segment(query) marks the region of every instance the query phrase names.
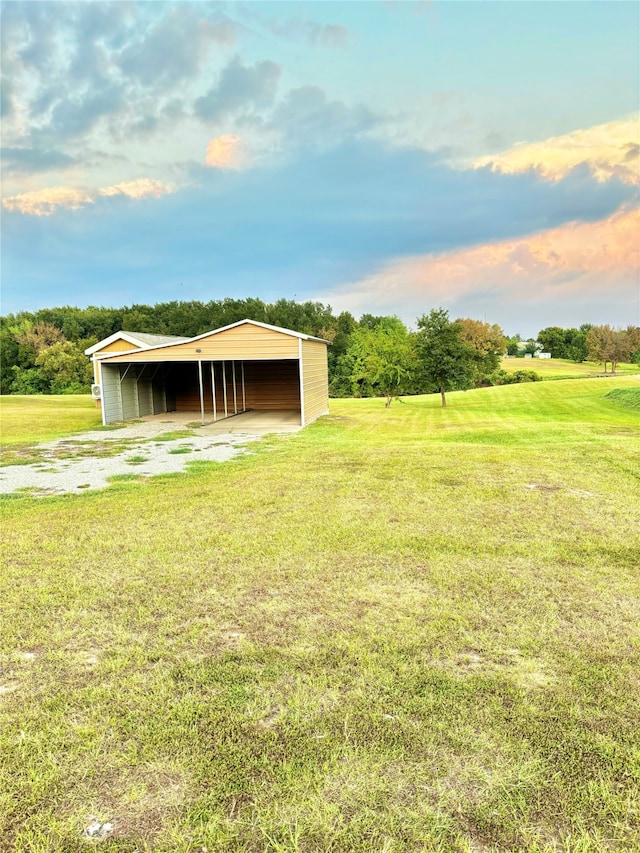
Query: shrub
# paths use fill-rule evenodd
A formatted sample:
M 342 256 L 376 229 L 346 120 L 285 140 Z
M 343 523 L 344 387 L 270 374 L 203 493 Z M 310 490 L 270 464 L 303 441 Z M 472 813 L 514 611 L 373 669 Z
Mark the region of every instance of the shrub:
M 542 377 L 533 370 L 522 369 L 509 373 L 503 369 L 499 369 L 489 376 L 488 379 L 491 385 L 500 385 L 542 381 Z

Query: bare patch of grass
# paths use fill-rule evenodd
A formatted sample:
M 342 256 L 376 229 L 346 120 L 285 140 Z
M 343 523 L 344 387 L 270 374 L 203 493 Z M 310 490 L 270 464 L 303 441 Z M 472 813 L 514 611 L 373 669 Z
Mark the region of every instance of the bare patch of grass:
M 173 441 L 179 439 L 191 437 L 196 433 L 191 429 L 185 429 L 183 430 L 176 430 L 162 433 L 154 437 L 154 441 L 158 442 Z
M 142 464 L 148 461 L 149 457 L 143 455 L 137 454 L 126 458 L 126 463 L 131 465 L 135 465 Z

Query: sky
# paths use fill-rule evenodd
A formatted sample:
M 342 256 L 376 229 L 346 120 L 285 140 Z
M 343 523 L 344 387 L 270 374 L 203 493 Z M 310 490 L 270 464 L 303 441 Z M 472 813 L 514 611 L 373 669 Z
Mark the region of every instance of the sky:
M 518 2 L 397 2 L 73 2 L 2 2 L 2 102 L 1 313 L 64 305 L 116 307 L 172 301 L 254 297 L 321 301 L 337 312 L 395 314 L 410 325 L 433 308 L 501 325 L 506 333 L 533 336 L 547 325 L 640 324 L 640 5 L 634 2 Z

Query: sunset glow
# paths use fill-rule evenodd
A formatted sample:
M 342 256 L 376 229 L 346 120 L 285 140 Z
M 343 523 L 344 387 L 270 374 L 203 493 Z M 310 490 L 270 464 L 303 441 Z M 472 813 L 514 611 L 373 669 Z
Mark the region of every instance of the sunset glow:
M 19 312 L 56 304 L 91 305 L 96 299 L 123 304 L 236 298 L 319 300 L 341 310 L 398 314 L 407 322 L 443 302 L 456 316 L 481 316 L 524 334 L 561 321 L 623 324 L 631 314 L 638 323 L 637 214 L 640 186 L 640 41 L 637 4 L 613 0 L 586 3 L 398 2 L 322 3 L 100 2 L 67 3 L 60 0 L 11 0 L 2 3 L 2 311 Z
M 576 167 L 584 163 L 588 166 L 596 180 L 603 182 L 613 177 L 632 184 L 640 184 L 640 118 L 636 116 L 629 119 L 577 130 L 563 136 L 551 138 L 538 143 L 519 143 L 512 148 L 499 154 L 478 158 L 473 164 L 475 168 L 489 167 L 494 170 L 506 173 L 518 173 L 533 169 L 549 180 L 560 180 Z

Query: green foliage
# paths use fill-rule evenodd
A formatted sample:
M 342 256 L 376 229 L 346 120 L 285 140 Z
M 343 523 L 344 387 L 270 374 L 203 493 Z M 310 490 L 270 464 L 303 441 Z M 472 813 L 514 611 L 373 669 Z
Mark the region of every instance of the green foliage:
M 413 387 L 416 362 L 414 340 L 402 322 L 397 317 L 377 318 L 378 322 L 372 325 L 360 326 L 353 333 L 342 364 L 348 364 L 351 396 L 384 396 L 388 408 L 393 398 L 410 392 Z
M 56 343 L 41 350 L 36 359 L 36 364 L 40 369 L 41 376 L 50 383 L 51 393 L 80 393 L 89 391 L 93 376 L 91 363 L 82 350 L 73 342 L 66 341 Z
M 64 306 L 0 317 L 0 394 L 75 393 L 88 391 L 92 378 L 89 360 L 84 355 L 84 349 L 120 330 L 143 333 L 194 336 L 247 318 L 329 340 L 328 362 L 331 397 L 424 393 L 442 390 L 435 376 L 435 361 L 429 355 L 416 361 L 414 350 L 406 341 L 407 330 L 398 318 L 364 313 L 358 322 L 348 311 L 335 316 L 330 306 L 318 302 L 281 299 L 269 304 L 257 298 L 227 299 L 208 301 L 172 301 L 153 305 L 137 304 L 120 308 Z M 452 323 L 453 338 L 465 345 L 451 361 L 449 355 L 438 369 L 448 375 L 444 391 L 494 383 L 501 353 L 505 350 L 512 355 L 536 352 L 539 347 L 534 340 L 522 345 L 520 334 L 505 340 L 501 327 L 466 318 Z M 563 351 L 566 358 L 582 362 L 587 355 L 586 340 L 591 326 L 585 325 L 576 330 L 553 327 L 540 331 L 540 343 L 552 352 Z M 637 327 L 631 327 L 616 337 L 626 345 L 618 351 L 640 364 L 640 342 Z M 396 341 L 401 350 L 394 353 L 391 329 L 399 326 L 404 330 Z M 422 329 L 414 344 L 425 336 Z M 402 350 L 407 358 L 397 358 Z M 608 355 L 605 370 L 611 360 Z
M 490 385 L 500 385 L 519 384 L 525 382 L 535 382 L 542 381 L 542 377 L 534 370 L 520 369 L 510 372 L 503 369 L 499 369 L 488 377 Z
M 12 368 L 13 378 L 11 382 L 11 391 L 16 394 L 23 395 L 30 395 L 50 392 L 50 384 L 37 368 L 24 368 L 14 365 Z
M 538 341 L 542 346 L 544 351 L 550 353 L 552 358 L 565 359 L 577 362 L 584 362 L 588 356 L 586 341 L 587 333 L 591 327 L 588 323 L 578 328 L 565 329 L 557 326 L 545 328 L 538 333 Z
M 515 357 L 519 355 L 519 344 L 521 340 L 521 337 L 518 333 L 514 336 L 505 338 L 506 350 L 507 355 Z
M 490 324 L 469 318 L 463 318 L 456 321 L 462 328 L 461 339 L 470 350 L 475 371 L 474 384 L 480 386 L 487 383 L 487 378 L 499 368 L 501 357 L 505 350 L 506 342 L 502 329 L 496 324 Z
M 618 364 L 632 359 L 640 345 L 640 327 L 629 325 L 626 330 L 614 329 L 608 325 L 590 327 L 586 337 L 586 343 L 589 359 L 603 364 L 605 374 L 607 370 L 607 365 L 611 364 L 611 373 L 615 374 Z
M 425 389 L 441 393 L 442 406 L 446 406 L 446 391 L 472 388 L 476 370 L 475 352 L 462 340 L 463 328 L 460 323 L 450 321 L 447 310 L 434 308 L 428 315 L 423 315 L 418 319 L 417 350 L 419 370 Z

